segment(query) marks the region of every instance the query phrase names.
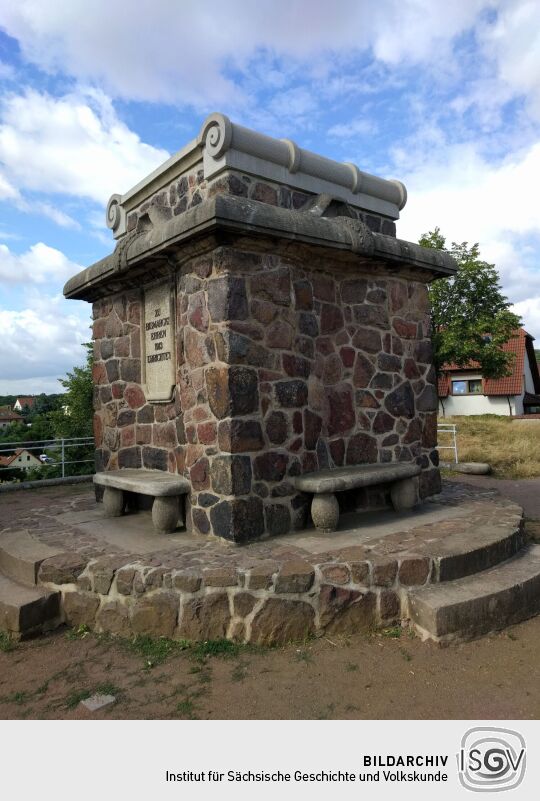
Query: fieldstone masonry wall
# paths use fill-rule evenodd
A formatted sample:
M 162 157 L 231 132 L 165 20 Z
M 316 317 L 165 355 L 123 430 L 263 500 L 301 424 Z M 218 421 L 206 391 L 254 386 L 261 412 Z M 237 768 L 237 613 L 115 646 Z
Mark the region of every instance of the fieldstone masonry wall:
M 281 256 L 273 243 L 257 240 L 256 249 L 223 246 L 183 264 L 171 279 L 176 293 L 177 386 L 171 403 L 147 403 L 141 384 L 141 290 L 130 290 L 94 303 L 95 366 L 95 430 L 98 470 L 140 466 L 184 474 L 192 486 L 187 517 L 188 527 L 238 542 L 279 534 L 306 524 L 308 497 L 294 490 L 290 478 L 323 467 L 382 461 L 417 461 L 423 468 L 419 487 L 422 497 L 439 491 L 436 444 L 436 397 L 429 330 L 428 296 L 424 278 L 410 273 L 400 278 L 380 264 L 366 262 L 365 268 L 314 254 L 314 250 L 296 251 L 293 257 Z M 380 502 L 382 498 L 365 494 L 363 502 Z
M 280 208 L 299 210 L 303 210 L 316 195 L 291 188 L 284 184 L 262 180 L 233 170 L 226 171 L 215 178 L 206 180 L 201 164 L 173 181 L 167 186 L 153 194 L 127 215 L 126 228 L 128 233 L 135 231 L 140 219 L 146 214 L 165 220 L 181 215 L 217 194 L 228 194 L 238 197 L 247 198 Z M 381 215 L 364 211 L 351 205 L 346 209 L 352 217 L 365 223 L 370 230 L 393 236 L 397 235 L 394 221 Z

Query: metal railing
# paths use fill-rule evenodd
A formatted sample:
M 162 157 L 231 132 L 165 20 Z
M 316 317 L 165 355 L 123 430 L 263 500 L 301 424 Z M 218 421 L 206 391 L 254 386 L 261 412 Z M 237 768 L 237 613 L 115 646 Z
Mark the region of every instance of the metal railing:
M 24 470 L 57 467 L 61 467 L 61 477 L 66 478 L 66 466 L 71 465 L 89 463 L 94 463 L 94 437 L 75 437 L 73 438 L 64 438 L 41 440 L 30 442 L 0 442 L 0 456 L 6 456 L 11 455 L 18 450 L 24 450 L 35 456 L 36 460 L 29 465 L 21 464 L 0 465 L 0 481 L 2 477 L 2 470 L 20 469 Z M 80 448 L 88 451 L 89 458 L 81 458 L 69 459 L 69 449 Z M 81 454 L 72 454 L 76 456 Z
M 454 461 L 457 465 L 458 461 L 457 438 L 457 426 L 450 424 L 441 424 L 437 426 L 438 439 L 443 434 L 451 444 L 442 445 L 438 444 L 437 448 L 439 451 L 445 449 L 452 450 L 454 454 Z

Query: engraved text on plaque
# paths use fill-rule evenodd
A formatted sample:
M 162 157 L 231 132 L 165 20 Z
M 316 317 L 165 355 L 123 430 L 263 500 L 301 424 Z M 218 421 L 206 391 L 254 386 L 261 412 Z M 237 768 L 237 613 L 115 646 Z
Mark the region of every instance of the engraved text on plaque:
M 147 401 L 163 401 L 171 398 L 175 382 L 176 362 L 174 344 L 174 310 L 171 288 L 169 284 L 164 284 L 145 290 L 144 307 L 144 366 Z

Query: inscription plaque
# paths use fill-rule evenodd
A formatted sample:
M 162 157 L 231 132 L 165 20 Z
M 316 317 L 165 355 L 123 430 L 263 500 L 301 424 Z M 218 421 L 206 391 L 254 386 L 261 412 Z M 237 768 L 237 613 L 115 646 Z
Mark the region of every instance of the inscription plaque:
M 174 312 L 173 296 L 170 284 L 162 284 L 145 290 L 144 295 L 144 315 L 143 328 L 145 389 L 147 400 L 152 401 L 166 401 L 171 399 L 175 383 L 176 361 L 175 355 Z

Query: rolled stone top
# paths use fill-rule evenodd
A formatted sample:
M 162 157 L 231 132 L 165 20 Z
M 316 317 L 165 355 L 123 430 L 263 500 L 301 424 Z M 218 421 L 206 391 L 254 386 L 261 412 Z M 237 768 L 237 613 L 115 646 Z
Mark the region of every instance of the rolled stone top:
M 259 178 L 300 192 L 314 195 L 329 194 L 353 207 L 394 220 L 398 219 L 400 210 L 405 206 L 407 195 L 404 184 L 396 180 L 385 180 L 362 171 L 355 164 L 338 162 L 301 148 L 291 140 L 270 137 L 234 123 L 224 114 L 214 112 L 205 119 L 198 136 L 125 194 L 113 194 L 108 202 L 106 216 L 107 224 L 117 240 L 128 232 L 126 220 L 129 213 L 169 186 L 177 178 L 196 168 L 201 170 L 203 179 L 208 182 L 225 173 L 232 173 L 245 178 Z

